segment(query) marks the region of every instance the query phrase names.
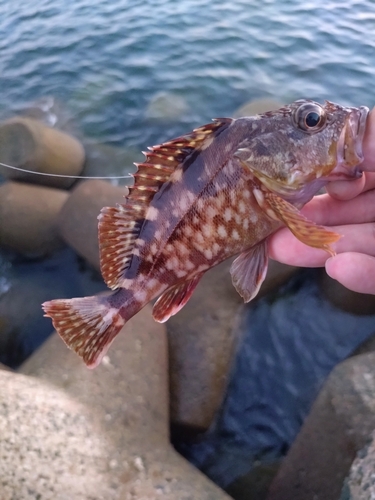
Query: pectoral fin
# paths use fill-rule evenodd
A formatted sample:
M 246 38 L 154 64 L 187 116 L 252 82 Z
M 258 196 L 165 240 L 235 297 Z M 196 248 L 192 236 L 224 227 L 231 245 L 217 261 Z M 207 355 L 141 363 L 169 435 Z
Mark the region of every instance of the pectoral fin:
M 230 271 L 233 284 L 240 296 L 247 302 L 251 301 L 257 294 L 266 276 L 268 265 L 268 255 L 267 242 L 264 241 L 242 253 L 235 259 L 231 266 Z
M 305 217 L 300 213 L 298 209 L 288 202 L 271 192 L 267 192 L 265 195 L 265 201 L 279 220 L 281 220 L 300 241 L 309 246 L 322 249 L 326 251 L 333 256 L 336 254 L 330 245 L 338 240 L 342 236 L 337 233 L 328 230 L 324 227 L 316 224 Z

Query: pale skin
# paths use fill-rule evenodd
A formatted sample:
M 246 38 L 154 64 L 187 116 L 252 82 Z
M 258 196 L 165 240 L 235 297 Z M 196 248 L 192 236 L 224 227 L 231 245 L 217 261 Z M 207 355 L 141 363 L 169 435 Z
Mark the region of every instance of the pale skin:
M 325 266 L 328 275 L 342 284 L 349 289 L 360 293 L 375 294 L 375 107 L 369 114 L 363 145 L 364 161 L 361 166 L 364 172 L 362 177 L 356 180 L 331 182 L 327 187 L 327 194 L 314 197 L 301 211 L 305 216 L 319 224 L 327 226 L 343 236 L 332 247 L 338 255 L 331 257 L 324 251 L 308 247 L 299 241 L 285 228 L 281 229 L 270 238 L 270 256 L 277 261 L 291 265 L 309 267 L 318 267 Z

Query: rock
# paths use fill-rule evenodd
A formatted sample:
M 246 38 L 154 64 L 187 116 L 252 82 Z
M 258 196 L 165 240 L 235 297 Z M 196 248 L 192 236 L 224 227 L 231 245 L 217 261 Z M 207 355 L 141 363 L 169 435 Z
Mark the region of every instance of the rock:
M 102 499 L 141 500 L 154 500 L 160 496 L 168 500 L 195 498 L 202 500 L 222 500 L 230 498 L 175 452 L 169 443 L 167 355 L 166 333 L 163 327 L 152 320 L 150 308 L 147 307 L 128 323 L 115 341 L 109 353 L 97 369 L 89 371 L 77 356 L 67 349 L 55 333 L 22 367 L 19 375 L 0 371 L 1 386 L 0 423 L 0 486 L 3 500 L 18 498 L 33 500 L 37 498 L 60 500 Z
M 375 426 L 375 376 L 374 372 L 375 354 L 371 353 L 353 357 L 338 365 L 333 371 L 321 391 L 271 486 L 267 500 L 283 500 L 287 499 L 300 500 L 335 500 L 339 498 L 343 483 L 357 452 L 364 446 Z
M 234 500 L 265 500 L 266 498 L 268 489 L 279 468 L 280 464 L 277 460 L 275 462 L 268 464 L 260 464 L 256 465 L 246 474 L 238 478 L 226 488 L 226 490 Z
M 150 102 L 147 108 L 146 115 L 148 118 L 152 119 L 165 121 L 170 120 L 174 120 L 178 119 L 185 114 L 188 110 L 188 105 L 183 97 L 171 92 L 161 92 L 156 94 L 152 97 Z
M 12 372 L 11 368 L 10 368 L 7 366 L 1 363 L 0 364 L 0 372 L 1 370 L 5 371 Z
M 58 215 L 69 194 L 61 190 L 13 182 L 8 182 L 0 186 L 0 239 L 1 245 L 27 256 L 43 256 L 62 246 L 62 241 L 58 234 L 56 222 Z
M 75 176 L 80 174 L 84 165 L 85 155 L 83 146 L 74 138 L 61 131 L 48 127 L 42 123 L 31 118 L 15 117 L 0 124 L 0 148 L 1 154 L 0 161 L 8 165 L 36 172 L 55 174 L 71 175 Z M 10 169 L 0 166 L 0 174 L 6 178 L 57 187 L 69 187 L 76 179 L 71 179 L 30 174 Z
M 114 498 L 115 490 L 105 479 L 106 469 L 110 467 L 110 457 L 105 460 L 105 451 L 110 450 L 105 438 L 98 437 L 96 426 L 92 423 L 86 408 L 77 401 L 52 387 L 34 378 L 0 371 L 0 378 L 2 387 L 1 396 L 0 428 L 1 432 L 0 465 L 0 479 L 1 499 L 6 500 L 21 498 L 26 500 L 38 498 L 50 499 L 77 498 Z
M 240 307 L 244 303 L 233 287 L 229 271 L 231 261 L 227 261 L 207 273 L 199 284 L 192 297 L 184 308 L 166 323 L 170 345 L 171 409 L 171 419 L 174 424 L 206 429 L 210 426 L 222 402 L 225 392 L 229 373 L 237 343 L 236 329 L 238 324 Z M 296 268 L 281 265 L 275 262 L 270 262 L 269 272 L 259 294 L 260 297 L 275 287 L 279 286 L 289 278 Z
M 171 407 L 171 419 L 174 424 L 183 425 L 207 429 L 211 423 L 216 412 L 221 404 L 227 383 L 227 378 L 236 345 L 235 329 L 237 322 L 237 315 L 239 308 L 243 302 L 241 298 L 233 288 L 229 274 L 230 262 L 225 262 L 206 274 L 203 278 L 186 306 L 166 323 L 170 347 Z
M 375 441 L 374 443 L 375 434 L 373 431 L 371 438 L 371 442 L 358 452 L 357 456 L 352 465 L 350 471 L 348 478 L 345 481 L 340 500 L 367 500 L 375 498 Z
M 335 280 L 329 277 L 326 273 L 322 273 L 320 280 L 320 288 L 327 299 L 336 307 L 347 312 L 358 315 L 370 315 L 374 314 L 375 308 L 375 295 L 357 293 L 348 289 Z
M 375 351 L 375 327 L 374 329 L 374 333 L 366 340 L 361 344 L 359 346 L 353 353 L 353 356 L 369 353 Z
M 102 208 L 106 206 L 114 206 L 118 203 L 122 203 L 127 190 L 123 186 L 122 188 L 114 186 L 107 182 L 99 180 L 89 180 L 81 183 L 73 190 L 67 202 L 63 207 L 59 216 L 58 225 L 61 236 L 75 251 L 91 263 L 96 269 L 100 269 L 99 256 L 98 233 L 98 223 L 97 218 Z
M 267 111 L 271 111 L 279 109 L 283 104 L 273 99 L 269 98 L 264 98 L 260 99 L 253 100 L 245 104 L 236 110 L 232 117 L 237 118 L 246 116 L 250 116 L 263 113 Z

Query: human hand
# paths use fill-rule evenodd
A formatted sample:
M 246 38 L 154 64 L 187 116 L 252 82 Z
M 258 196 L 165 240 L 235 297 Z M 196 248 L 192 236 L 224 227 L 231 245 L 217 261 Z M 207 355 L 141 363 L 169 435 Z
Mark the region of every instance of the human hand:
M 338 255 L 329 258 L 326 252 L 306 246 L 294 237 L 287 228 L 283 228 L 271 237 L 269 243 L 270 257 L 281 262 L 292 265 L 308 267 L 319 267 L 325 265 L 327 274 L 338 281 L 351 290 L 358 292 L 375 294 L 375 141 L 375 107 L 369 115 L 363 146 L 365 160 L 361 166 L 365 172 L 362 177 L 356 180 L 331 182 L 327 187 L 328 194 L 314 197 L 301 211 L 304 215 L 318 224 L 329 226 L 334 231 L 344 236 L 332 246 Z

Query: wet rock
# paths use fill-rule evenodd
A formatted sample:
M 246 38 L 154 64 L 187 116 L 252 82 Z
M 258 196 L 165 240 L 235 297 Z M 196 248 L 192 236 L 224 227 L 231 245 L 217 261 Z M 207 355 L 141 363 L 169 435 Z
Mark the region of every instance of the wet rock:
M 71 175 L 75 176 L 80 174 L 83 168 L 85 157 L 84 148 L 76 139 L 61 131 L 48 127 L 41 122 L 29 118 L 15 117 L 0 124 L 0 161 L 8 165 L 36 172 L 55 174 Z M 57 187 L 69 187 L 76 180 L 56 177 L 34 175 L 10 169 L 0 166 L 0 174 L 6 178 Z
M 339 498 L 343 483 L 357 452 L 365 445 L 375 425 L 375 376 L 374 372 L 375 354 L 371 353 L 354 357 L 340 364 L 334 369 L 314 404 L 311 411 L 291 448 L 271 486 L 267 500 L 283 500 L 291 498 L 295 500 L 335 500 Z
M 96 269 L 100 269 L 99 258 L 98 231 L 98 223 L 97 218 L 102 208 L 106 206 L 116 206 L 117 203 L 123 203 L 127 188 L 114 186 L 107 182 L 99 180 L 91 180 L 80 183 L 73 191 L 61 211 L 58 222 L 59 231 L 65 241 L 79 254 L 92 264 Z
M 345 481 L 341 495 L 340 500 L 367 500 L 375 498 L 375 441 L 374 443 L 375 433 L 372 433 L 371 442 L 358 452 L 357 456 L 351 467 L 349 475 Z
M 236 330 L 238 325 L 239 311 L 244 302 L 233 287 L 229 271 L 231 261 L 223 263 L 207 273 L 198 286 L 192 297 L 184 308 L 166 323 L 170 345 L 171 407 L 171 419 L 174 424 L 206 429 L 210 426 L 222 402 L 227 384 L 229 372 L 237 344 Z M 259 294 L 261 296 L 285 282 L 296 269 L 271 262 L 268 275 Z
M 234 118 L 237 118 L 246 116 L 250 116 L 266 112 L 266 111 L 270 111 L 279 109 L 283 104 L 276 100 L 269 98 L 264 98 L 260 99 L 253 100 L 245 104 L 235 111 L 233 115 Z
M 230 498 L 177 454 L 169 444 L 167 356 L 165 328 L 152 320 L 150 308 L 147 307 L 128 323 L 115 341 L 109 353 L 97 369 L 89 371 L 77 356 L 68 350 L 55 333 L 21 368 L 21 375 L 0 371 L 2 390 L 0 396 L 0 483 L 4 500 L 15 498 L 33 500 L 37 497 L 56 500 L 107 499 L 133 500 L 137 499 L 154 500 L 160 496 L 168 500 L 195 498 L 202 500 L 216 500 Z
M 57 217 L 69 194 L 61 190 L 13 182 L 8 182 L 0 186 L 0 245 L 27 256 L 43 256 L 62 246 L 62 241 L 58 234 L 57 227 Z
M 188 106 L 184 98 L 178 94 L 172 93 L 161 92 L 154 95 L 151 100 L 147 108 L 146 115 L 150 119 L 166 121 L 170 120 L 174 120 L 178 119 L 188 111 Z

